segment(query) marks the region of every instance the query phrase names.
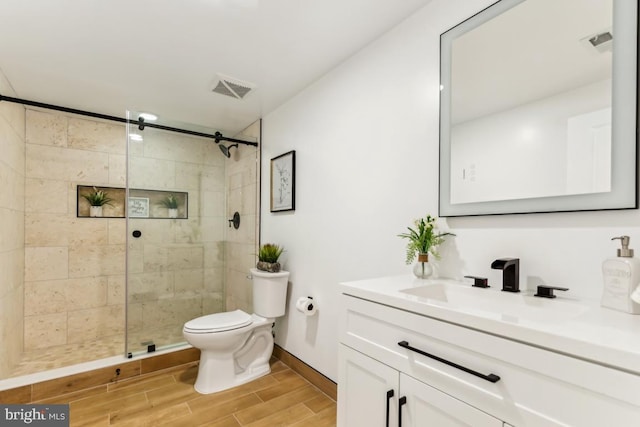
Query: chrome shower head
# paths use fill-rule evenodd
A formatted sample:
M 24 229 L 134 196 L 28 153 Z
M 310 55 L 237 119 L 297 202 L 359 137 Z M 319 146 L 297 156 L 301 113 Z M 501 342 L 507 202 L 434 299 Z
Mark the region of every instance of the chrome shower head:
M 238 148 L 239 145 L 236 143 L 237 144 L 233 144 L 228 147 L 221 144 L 219 146 L 220 149 L 223 154 L 224 155 L 228 158 L 232 157 L 231 156 L 230 149 L 234 147 Z

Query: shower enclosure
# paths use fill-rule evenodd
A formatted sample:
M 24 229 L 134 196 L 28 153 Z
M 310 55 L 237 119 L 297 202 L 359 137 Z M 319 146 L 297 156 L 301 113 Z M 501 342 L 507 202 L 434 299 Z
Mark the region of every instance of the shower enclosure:
M 129 123 L 128 127 L 127 222 L 127 299 L 126 354 L 130 356 L 184 343 L 182 327 L 185 322 L 196 317 L 236 308 L 251 309 L 251 301 L 247 300 L 249 284 L 246 274 L 255 261 L 258 202 L 257 170 L 259 150 L 255 146 L 240 144 L 229 150 L 229 144 L 211 137 L 197 136 L 148 127 L 140 130 L 138 125 Z M 243 139 L 253 143 L 259 139 L 259 123 L 246 129 Z M 194 126 L 182 123 L 172 123 L 171 127 L 194 130 Z M 235 212 L 239 213 L 240 227 L 236 229 L 231 220 Z M 215 135 L 215 130 L 197 128 L 198 132 Z M 136 120 L 139 114 L 130 110 L 129 119 Z
M 5 197 L 0 203 L 3 218 L 1 262 L 7 266 L 0 284 L 0 305 L 3 315 L 0 324 L 0 381 L 40 373 L 89 361 L 94 369 L 102 361 L 184 343 L 181 332 L 184 322 L 200 315 L 238 308 L 252 312 L 251 283 L 247 276 L 257 253 L 260 121 L 234 137 L 256 144 L 232 147 L 230 141 L 154 128 L 150 125 L 141 130 L 123 119 L 52 105 L 30 106 L 29 101 L 16 98 L 7 105 L 4 99 L 0 113 L 0 135 L 8 154 L 0 163 L 0 173 L 5 178 Z M 105 191 L 113 200 L 100 216 L 93 216 L 85 196 L 95 187 Z M 160 119 L 160 124 L 212 135 L 215 131 Z M 240 228 L 229 227 L 236 211 L 240 220 Z M 137 113 L 131 112 L 128 117 L 137 120 Z M 143 138 L 137 142 L 128 134 Z M 218 148 L 224 143 L 227 153 Z

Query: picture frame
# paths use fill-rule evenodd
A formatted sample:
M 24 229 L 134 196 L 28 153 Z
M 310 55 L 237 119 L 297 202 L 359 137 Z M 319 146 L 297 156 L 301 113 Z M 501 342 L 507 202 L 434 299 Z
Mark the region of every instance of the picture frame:
M 271 212 L 276 212 L 291 211 L 295 210 L 295 150 L 293 150 L 271 159 L 270 184 L 270 208 Z
M 149 218 L 149 197 L 132 197 L 130 196 L 128 200 L 128 213 L 129 217 L 136 218 Z

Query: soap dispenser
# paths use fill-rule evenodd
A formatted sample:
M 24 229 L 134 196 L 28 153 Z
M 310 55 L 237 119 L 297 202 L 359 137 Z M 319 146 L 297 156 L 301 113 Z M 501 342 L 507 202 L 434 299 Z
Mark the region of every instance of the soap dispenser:
M 632 314 L 640 314 L 640 303 L 635 302 L 631 297 L 632 293 L 637 289 L 640 282 L 640 260 L 634 257 L 634 253 L 633 249 L 629 249 L 629 236 L 612 237 L 612 240 L 621 240 L 621 248 L 617 250 L 617 257 L 608 259 L 604 261 L 602 266 L 604 282 L 604 286 L 601 304 L 602 306 Z

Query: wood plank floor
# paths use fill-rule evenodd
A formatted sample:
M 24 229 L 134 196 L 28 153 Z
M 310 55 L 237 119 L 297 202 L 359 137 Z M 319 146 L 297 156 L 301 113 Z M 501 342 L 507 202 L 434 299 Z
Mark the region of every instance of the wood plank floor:
M 336 426 L 336 403 L 281 362 L 274 359 L 271 364 L 272 372 L 266 376 L 247 384 L 225 391 L 208 395 L 198 394 L 193 388 L 197 372 L 197 363 L 110 384 L 37 402 L 47 404 L 70 403 L 70 426 L 175 426 L 179 427 L 200 426 L 233 427 L 243 426 L 260 427 L 293 426 L 315 427 Z

